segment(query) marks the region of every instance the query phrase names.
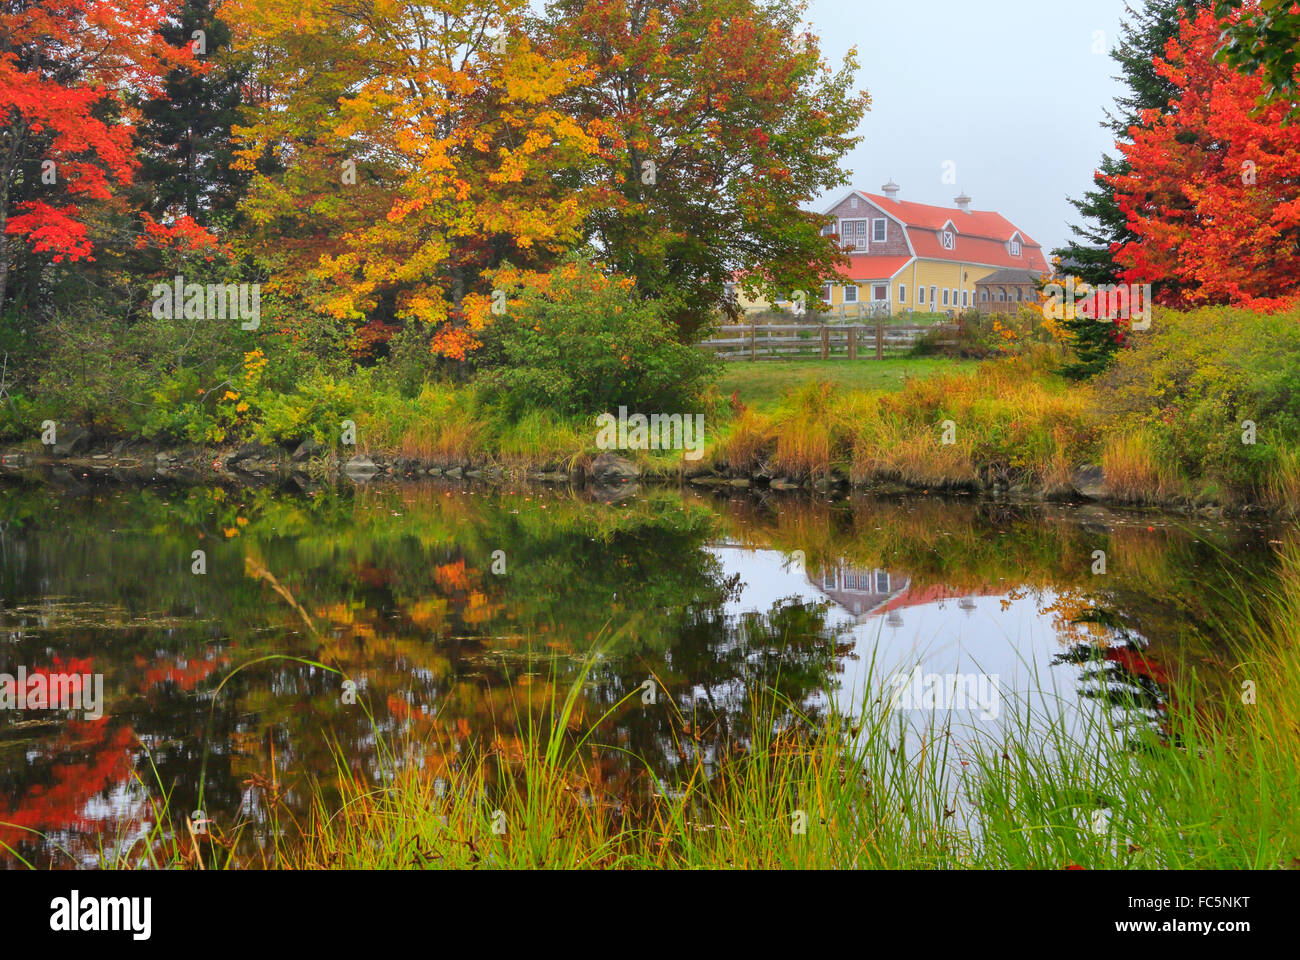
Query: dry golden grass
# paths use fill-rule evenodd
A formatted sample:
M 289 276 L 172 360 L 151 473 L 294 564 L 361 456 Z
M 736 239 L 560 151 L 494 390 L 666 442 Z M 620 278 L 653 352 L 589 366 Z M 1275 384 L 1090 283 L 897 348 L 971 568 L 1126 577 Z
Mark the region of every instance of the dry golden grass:
M 1161 502 L 1175 496 L 1180 490 L 1178 479 L 1172 467 L 1161 462 L 1148 434 L 1139 429 L 1112 434 L 1105 439 L 1101 459 L 1107 486 L 1114 497 L 1122 501 L 1136 504 Z
M 844 464 L 853 483 L 882 481 L 937 488 L 970 487 L 989 477 L 1067 486 L 1072 468 L 1087 458 L 1095 431 L 1089 397 L 1084 391 L 1052 387 L 1028 366 L 1011 361 L 909 381 L 898 392 L 868 391 L 841 392 L 830 384 L 811 384 L 787 397 L 781 405 L 765 415 L 747 411 L 737 420 L 719 457 L 734 470 L 745 471 L 766 462 L 775 473 L 801 478 L 817 478 Z
M 770 449 L 775 434 L 769 418 L 751 408 L 742 412 L 732 424 L 725 438 L 720 442 L 714 458 L 737 471 L 751 472 L 761 466 L 766 452 Z

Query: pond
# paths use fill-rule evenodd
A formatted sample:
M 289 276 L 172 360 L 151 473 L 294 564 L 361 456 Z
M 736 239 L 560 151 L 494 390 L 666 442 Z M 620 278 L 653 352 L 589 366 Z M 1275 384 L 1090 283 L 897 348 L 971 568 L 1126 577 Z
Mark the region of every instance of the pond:
M 1276 543 L 1290 532 L 1257 525 L 1079 507 L 928 497 L 815 497 L 802 493 L 641 489 L 612 502 L 567 488 L 392 483 L 304 489 L 140 486 L 80 481 L 66 475 L 0 484 L 0 684 L 63 673 L 85 678 L 79 710 L 50 709 L 38 699 L 0 713 L 0 864 L 87 867 L 146 834 L 159 794 L 224 826 L 244 823 L 243 842 L 256 846 L 271 827 L 257 793 L 270 782 L 299 814 L 341 761 L 362 777 L 375 777 L 381 747 L 395 742 L 517 746 L 528 716 L 568 689 L 588 658 L 599 652 L 580 696 L 580 722 L 589 724 L 619 703 L 600 731 L 602 780 L 612 795 L 630 795 L 647 776 L 666 784 L 685 761 L 708 760 L 748 736 L 751 691 L 772 688 L 811 718 L 885 690 L 900 713 L 956 712 L 974 737 L 993 731 L 1008 702 L 1055 703 L 1076 714 L 1109 710 L 1136 727 L 1158 727 L 1177 673 L 1194 666 L 1207 683 L 1228 682 L 1221 643 L 1244 596 L 1261 595 L 1276 574 Z

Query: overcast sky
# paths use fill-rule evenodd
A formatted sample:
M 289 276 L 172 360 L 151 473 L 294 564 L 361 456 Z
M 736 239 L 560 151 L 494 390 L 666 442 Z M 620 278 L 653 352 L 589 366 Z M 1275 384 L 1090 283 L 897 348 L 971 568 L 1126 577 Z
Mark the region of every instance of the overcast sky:
M 865 139 L 845 160 L 854 187 L 877 193 L 890 177 L 901 186 L 900 199 L 947 206 L 963 190 L 973 199 L 972 208 L 1000 212 L 1048 249 L 1063 244 L 1076 217 L 1066 198 L 1087 190 L 1101 153 L 1112 149 L 1112 137 L 1098 125 L 1122 86 L 1111 78 L 1119 67 L 1107 54 L 1117 41 L 1126 0 L 892 0 L 811 0 L 806 16 L 810 30 L 820 36 L 824 56 L 836 64 L 850 47 L 857 46 L 860 66 L 858 87 L 867 89 L 873 101 L 859 132 Z M 956 185 L 944 183 L 945 162 L 955 166 Z

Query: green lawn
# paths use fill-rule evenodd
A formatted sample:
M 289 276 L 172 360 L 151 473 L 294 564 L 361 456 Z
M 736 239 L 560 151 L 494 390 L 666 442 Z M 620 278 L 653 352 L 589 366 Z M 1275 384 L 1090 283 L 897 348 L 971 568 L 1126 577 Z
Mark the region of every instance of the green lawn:
M 899 357 L 879 360 L 873 358 L 850 361 L 846 359 L 805 359 L 742 361 L 731 361 L 725 365 L 718 383 L 719 391 L 726 397 L 736 392 L 745 404 L 761 409 L 773 407 L 785 391 L 813 380 L 830 381 L 843 388 L 894 390 L 900 388 L 907 377 L 925 377 L 935 373 L 972 368 L 976 362 L 939 357 Z

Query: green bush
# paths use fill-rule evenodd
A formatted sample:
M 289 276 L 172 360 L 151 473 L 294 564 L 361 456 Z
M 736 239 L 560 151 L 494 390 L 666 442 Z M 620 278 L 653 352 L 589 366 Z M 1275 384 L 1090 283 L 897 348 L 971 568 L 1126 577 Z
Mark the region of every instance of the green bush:
M 1144 427 L 1155 439 L 1162 457 L 1177 464 L 1184 476 L 1242 491 L 1259 491 L 1290 450 L 1300 449 L 1300 310 L 1271 316 L 1227 307 L 1208 307 L 1185 313 L 1157 311 L 1150 331 L 1132 334 L 1133 349 L 1119 351 L 1113 367 L 1096 382 L 1103 410 L 1127 425 Z M 1243 443 L 1244 421 L 1253 421 L 1257 435 L 1255 444 Z
M 263 417 L 255 433 L 260 440 L 287 445 L 310 439 L 329 447 L 336 445 L 341 435 L 343 421 L 356 418 L 358 395 L 369 393 L 368 375 L 363 371 L 348 379 L 339 379 L 323 374 L 312 375 L 288 393 L 270 392 L 257 395 Z
M 624 405 L 633 410 L 688 411 L 695 409 L 715 362 L 696 346 L 678 341 L 669 318 L 669 305 L 663 301 L 639 299 L 628 281 L 606 277 L 588 263 L 570 262 L 553 273 L 548 283 L 523 282 L 516 286 L 503 316 L 493 318 L 474 357 L 479 369 L 479 381 L 491 400 L 517 417 L 529 409 L 548 408 L 566 415 L 597 414 Z

